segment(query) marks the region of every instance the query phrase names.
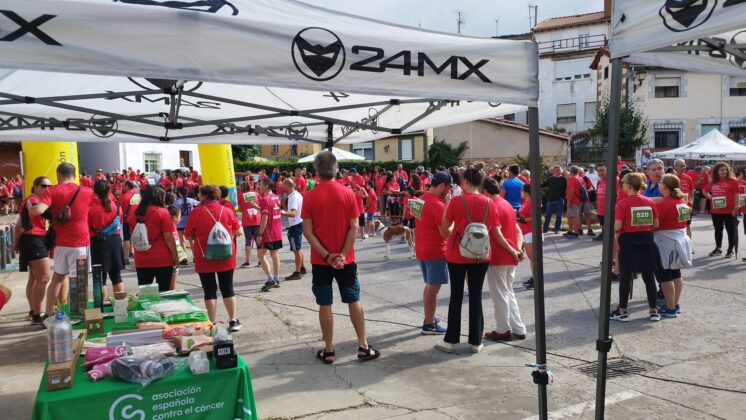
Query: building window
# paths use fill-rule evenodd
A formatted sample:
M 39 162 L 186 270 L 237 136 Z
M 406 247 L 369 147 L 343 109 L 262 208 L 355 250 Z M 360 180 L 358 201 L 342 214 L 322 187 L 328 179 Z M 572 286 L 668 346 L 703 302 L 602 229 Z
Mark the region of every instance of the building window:
M 143 153 L 143 167 L 145 172 L 148 173 L 154 172 L 155 170 L 160 168 L 160 159 L 161 155 L 158 153 Z
M 584 108 L 585 122 L 588 123 L 595 123 L 596 120 L 597 104 L 596 102 L 587 102 L 584 104 Z
M 352 144 L 351 149 L 352 153 L 365 157 L 366 160 L 374 160 L 374 150 L 372 141 L 364 143 Z
M 279 153 L 279 146 L 277 145 L 271 145 L 271 155 L 273 156 L 277 156 Z
M 654 132 L 654 139 L 655 145 L 653 146 L 657 149 L 671 149 L 679 147 L 680 130 L 658 130 Z
M 607 66 L 605 67 L 604 68 L 604 75 L 603 77 L 605 80 L 608 79 L 609 75 L 609 67 Z
M 730 90 L 729 96 L 746 96 L 746 77 L 731 77 L 730 82 Z
M 590 64 L 591 66 L 591 58 L 584 58 L 580 59 L 566 60 L 555 61 L 555 81 L 566 81 L 590 79 L 591 75 Z
M 680 92 L 681 77 L 655 77 L 655 98 L 676 98 L 680 96 Z
M 557 105 L 557 124 L 561 124 L 576 123 L 576 106 L 573 102 L 573 104 L 561 104 Z
M 410 138 L 406 139 L 400 139 L 400 160 L 413 160 L 413 140 Z
M 700 136 L 703 136 L 711 131 L 716 130 L 720 130 L 720 124 L 702 124 L 700 128 Z

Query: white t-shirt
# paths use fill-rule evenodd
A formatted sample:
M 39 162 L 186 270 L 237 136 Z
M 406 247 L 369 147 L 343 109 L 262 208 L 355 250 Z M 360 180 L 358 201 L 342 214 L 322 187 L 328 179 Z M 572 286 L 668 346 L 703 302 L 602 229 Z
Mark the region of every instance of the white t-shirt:
M 295 210 L 295 217 L 288 217 L 288 226 L 294 226 L 298 224 L 302 223 L 301 214 L 303 202 L 303 197 L 298 191 L 293 191 L 288 197 L 287 211 Z
M 592 184 L 594 189 L 597 188 L 597 184 L 599 179 L 599 176 L 597 172 L 595 171 L 593 172 L 587 172 L 586 175 L 590 180 Z

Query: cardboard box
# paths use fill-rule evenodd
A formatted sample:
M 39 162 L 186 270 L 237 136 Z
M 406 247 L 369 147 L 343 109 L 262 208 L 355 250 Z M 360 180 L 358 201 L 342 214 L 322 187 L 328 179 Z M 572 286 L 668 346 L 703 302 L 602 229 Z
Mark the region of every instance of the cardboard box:
M 103 315 L 100 308 L 95 308 L 91 309 L 86 309 L 84 313 L 84 321 L 86 329 L 87 334 L 103 334 L 104 331 Z
M 73 382 L 76 368 L 82 351 L 86 336 L 86 332 L 81 332 L 76 339 L 73 340 L 74 355 L 72 361 L 61 363 L 51 363 L 46 366 L 46 389 L 50 391 L 69 388 L 73 386 Z

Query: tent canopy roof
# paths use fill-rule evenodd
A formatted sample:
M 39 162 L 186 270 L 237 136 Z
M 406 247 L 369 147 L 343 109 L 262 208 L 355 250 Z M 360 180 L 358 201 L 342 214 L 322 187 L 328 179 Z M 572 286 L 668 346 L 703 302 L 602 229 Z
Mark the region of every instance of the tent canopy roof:
M 705 160 L 746 160 L 746 147 L 738 144 L 727 137 L 717 130 L 713 130 L 691 143 L 679 148 L 662 152 L 654 153 L 654 157 L 665 159 L 682 159 Z
M 98 141 L 101 137 L 117 141 L 151 141 L 245 143 L 324 142 L 328 139 L 327 126 L 333 124 L 333 141 L 355 142 L 518 111 L 524 108 L 504 105 L 536 106 L 538 98 L 538 62 L 535 42 L 471 38 L 404 27 L 322 9 L 291 0 L 218 0 L 173 2 L 162 0 L 5 0 L 0 18 L 0 28 L 13 30 L 10 42 L 0 42 L 2 65 L 10 71 L 0 73 L 0 139 L 11 139 L 7 131 L 23 129 L 24 137 L 45 140 L 74 137 L 77 141 Z M 35 27 L 19 25 L 20 21 L 37 22 Z

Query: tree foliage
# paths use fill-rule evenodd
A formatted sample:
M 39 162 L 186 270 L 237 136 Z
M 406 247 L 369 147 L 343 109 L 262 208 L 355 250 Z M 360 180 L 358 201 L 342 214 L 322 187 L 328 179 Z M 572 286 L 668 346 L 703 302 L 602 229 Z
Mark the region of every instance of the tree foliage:
M 625 156 L 634 155 L 636 150 L 648 144 L 647 132 L 648 128 L 647 119 L 632 101 L 623 101 L 620 114 L 619 149 L 620 155 Z M 608 99 L 599 106 L 595 126 L 589 131 L 596 146 L 601 147 L 608 147 L 609 110 L 610 110 Z
M 255 156 L 259 156 L 261 153 L 261 146 L 257 145 L 232 145 L 232 152 L 234 160 L 243 161 L 251 161 Z
M 523 156 L 517 154 L 514 159 L 514 163 L 520 166 L 521 169 L 530 169 L 530 159 L 529 155 Z M 540 173 L 538 174 L 531 173 L 531 177 L 539 176 L 542 181 L 544 177 L 548 170 L 548 166 L 545 161 L 543 156 L 539 156 L 539 161 Z
M 465 152 L 469 150 L 468 143 L 465 141 L 458 144 L 458 146 L 454 146 L 444 140 L 438 140 L 436 137 L 428 149 L 428 160 L 431 167 L 441 166 L 446 168 L 456 166 L 458 165 Z

